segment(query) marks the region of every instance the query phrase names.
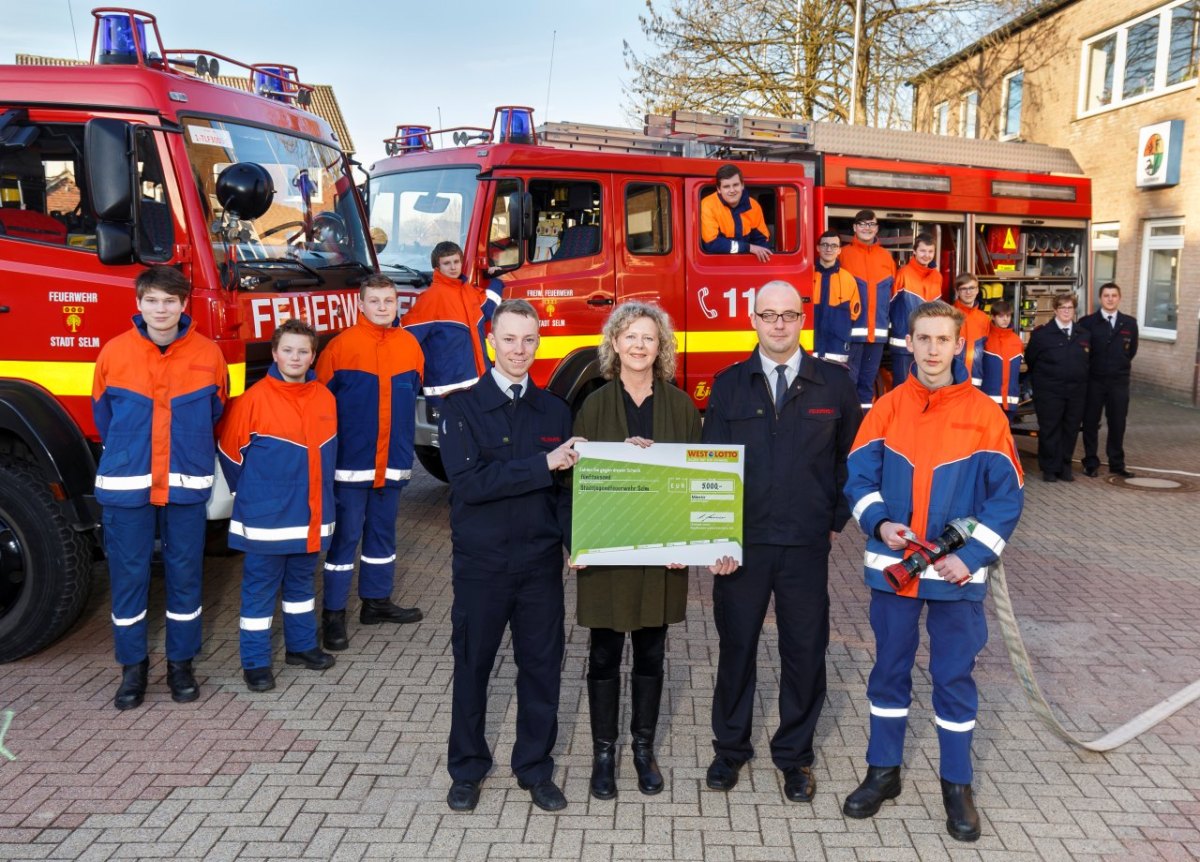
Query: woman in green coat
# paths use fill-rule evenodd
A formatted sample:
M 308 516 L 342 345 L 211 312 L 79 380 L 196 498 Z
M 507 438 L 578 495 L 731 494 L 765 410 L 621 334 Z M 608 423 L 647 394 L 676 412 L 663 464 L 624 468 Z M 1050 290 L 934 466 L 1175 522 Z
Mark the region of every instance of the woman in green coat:
M 621 686 L 620 668 L 626 633 L 631 637 L 633 654 L 631 727 L 633 760 L 642 794 L 657 794 L 664 786 L 653 748 L 663 686 L 667 625 L 684 620 L 688 583 L 686 566 L 590 566 L 576 569 L 578 589 L 578 623 L 591 629 L 587 681 L 593 743 L 593 766 L 589 790 L 598 799 L 612 799 L 617 793 L 615 778 L 617 729 Z M 611 381 L 588 397 L 577 416 L 574 433 L 594 442 L 621 442 L 648 448 L 653 442 L 690 443 L 700 442 L 701 418 L 690 398 L 673 384 L 676 364 L 675 337 L 669 316 L 656 305 L 633 301 L 616 307 L 605 324 L 599 358 L 603 375 Z

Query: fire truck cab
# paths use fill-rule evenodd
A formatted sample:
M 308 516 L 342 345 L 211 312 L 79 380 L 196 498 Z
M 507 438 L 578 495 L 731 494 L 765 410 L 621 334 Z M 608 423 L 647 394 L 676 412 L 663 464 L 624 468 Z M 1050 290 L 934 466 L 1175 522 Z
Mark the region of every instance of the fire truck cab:
M 134 279 L 150 263 L 177 266 L 194 284 L 187 310 L 197 329 L 220 345 L 230 370 L 230 394 L 241 394 L 270 364 L 269 340 L 275 327 L 289 317 L 303 317 L 326 335 L 354 323 L 359 282 L 377 269 L 362 204 L 343 153 L 327 123 L 307 110 L 313 91 L 293 68 L 277 64 L 247 65 L 212 52 L 164 49 L 154 16 L 128 9 L 97 9 L 90 63 L 0 67 L 0 321 L 4 335 L 0 358 L 0 662 L 41 649 L 67 629 L 85 605 L 99 519 L 92 492 L 100 447 L 89 404 L 95 360 L 103 344 L 128 328 L 135 309 Z M 227 517 L 229 496 L 215 488 L 209 517 Z M 239 78 L 218 75 L 221 68 L 242 70 Z

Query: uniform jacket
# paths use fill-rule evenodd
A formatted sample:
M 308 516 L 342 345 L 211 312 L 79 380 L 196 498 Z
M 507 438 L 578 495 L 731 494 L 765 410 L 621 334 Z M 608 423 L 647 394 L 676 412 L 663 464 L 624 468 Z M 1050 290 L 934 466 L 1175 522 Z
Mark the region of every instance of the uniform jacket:
M 266 376 L 233 402 L 221 428 L 219 451 L 222 469 L 231 491 L 235 493 L 229 538 L 230 547 L 249 552 L 277 555 L 326 551 L 333 535 L 335 514 L 333 484 L 337 444 L 337 409 L 333 394 L 310 373 L 307 383 L 285 383 L 273 363 Z
M 133 316 L 134 327 L 112 339 L 103 347 L 96 362 L 92 394 L 93 415 L 104 447 L 95 482 L 96 499 L 101 505 L 128 508 L 152 505 L 205 503 L 210 497 L 216 462 L 214 426 L 221 415 L 227 392 L 227 368 L 218 346 L 194 330 L 189 316 L 181 316 L 179 336 L 163 350 L 151 341 L 142 315 Z
M 830 268 L 824 268 L 819 260 L 815 263 L 813 280 L 814 356 L 832 361 L 843 363 L 848 361 L 851 336 L 852 321 L 862 313 L 857 281 L 836 260 Z
M 703 251 L 714 254 L 735 253 L 748 253 L 750 244 L 770 246 L 769 233 L 761 207 L 745 190 L 738 204 L 732 208 L 725 204 L 715 191 L 701 200 L 701 246 Z
M 1102 312 L 1098 311 L 1080 318 L 1077 325 L 1089 331 L 1091 347 L 1089 371 L 1091 377 L 1097 379 L 1114 379 L 1130 377 L 1132 359 L 1136 356 L 1138 345 L 1138 325 L 1135 318 L 1118 312 L 1115 327 L 1109 325 Z
M 892 349 L 907 352 L 906 337 L 909 332 L 909 316 L 923 303 L 941 299 L 943 280 L 941 272 L 935 268 L 923 265 L 911 258 L 897 273 L 889 308 L 890 333 L 889 342 Z
M 1056 321 L 1052 320 L 1035 329 L 1031 334 L 1026 350 L 1025 357 L 1035 395 L 1039 389 L 1046 390 L 1073 388 L 1085 385 L 1089 374 L 1091 339 L 1090 332 L 1076 322 L 1072 324 L 1070 339 L 1065 336 Z
M 577 571 L 579 624 L 587 627 L 629 631 L 683 621 L 685 616 L 688 583 L 687 570 L 651 567 L 590 566 Z M 698 443 L 701 435 L 700 416 L 689 396 L 670 383 L 655 381 L 653 396 L 653 440 L 657 443 Z M 587 397 L 575 421 L 574 434 L 597 442 L 620 442 L 630 437 L 620 381 L 615 379 Z
M 952 519 L 971 516 L 980 522 L 966 545 L 955 552 L 971 573 L 971 580 L 963 587 L 944 581 L 930 566 L 901 593 L 924 599 L 982 601 L 986 593 L 987 567 L 997 560 L 1018 522 L 1023 506 L 1023 476 L 1006 417 L 989 398 L 964 380 L 930 392 L 915 373 L 877 401 L 862 423 L 849 458 L 849 480 L 844 488 L 855 517 L 867 537 L 864 565 L 865 581 L 872 589 L 893 592 L 883 575 L 883 569 L 903 558 L 876 536 L 883 520 L 909 525 L 917 535 L 932 542 Z
M 356 487 L 398 487 L 407 484 L 411 476 L 416 401 L 424 366 L 423 354 L 414 337 L 395 322 L 390 326 L 377 326 L 361 314 L 355 325 L 336 336 L 320 354 L 317 364 L 317 379 L 333 393 L 337 403 L 338 452 L 334 481 Z
M 491 367 L 486 351 L 485 328 L 500 300 L 498 280 L 493 280 L 484 291 L 473 287 L 461 276 L 457 281 L 435 271 L 431 286 L 423 292 L 403 318 L 403 325 L 416 339 L 424 353 L 423 395 L 437 401 L 448 392 L 469 387 Z
M 745 445 L 743 540 L 747 543 L 799 546 L 828 544 L 830 531 L 840 531 L 850 516 L 842 491 L 846 477 L 846 459 L 862 415 L 854 385 L 843 368 L 803 353 L 798 375 L 787 393 L 781 414 L 776 415 L 773 392 L 756 348 L 749 358 L 722 371 L 715 379 L 703 427 L 702 442 Z
M 892 290 L 896 275 L 895 263 L 890 253 L 876 242 L 868 245 L 855 238 L 839 252 L 842 267 L 851 273 L 857 282 L 861 304 L 861 312 L 852 322 L 851 340 L 855 342 L 884 343 L 888 336 L 888 316 Z
M 1007 413 L 1015 413 L 1019 404 L 1019 375 L 1024 347 L 1019 335 L 1011 329 L 998 327 L 993 323 L 983 349 L 981 366 L 982 374 L 981 390 Z
M 965 344 L 958 370 L 955 373 L 956 380 L 962 370 L 969 371 L 972 384 L 978 387 L 982 385 L 982 356 L 985 343 L 991 329 L 991 317 L 980 308 L 967 306 L 957 300 L 953 305 L 965 316 L 960 335 L 964 338 Z
M 456 562 L 489 572 L 520 572 L 561 559 L 564 537 L 569 529 L 570 489 L 556 479 L 547 466 L 546 455 L 571 437 L 571 411 L 563 400 L 529 383 L 523 397 L 514 405 L 488 372 L 473 388 L 455 393 L 443 402 L 440 429 L 440 451 L 451 488 L 451 535 Z

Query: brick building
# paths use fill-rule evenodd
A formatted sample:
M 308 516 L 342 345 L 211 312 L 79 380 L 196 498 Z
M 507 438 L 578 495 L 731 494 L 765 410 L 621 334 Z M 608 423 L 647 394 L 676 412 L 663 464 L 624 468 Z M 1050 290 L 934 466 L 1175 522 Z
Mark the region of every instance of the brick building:
M 1069 149 L 1093 184 L 1092 249 L 1089 280 L 1094 288 L 1112 279 L 1123 288 L 1122 311 L 1137 316 L 1144 340 L 1134 365 L 1134 382 L 1174 397 L 1197 401 L 1195 372 L 1200 311 L 1200 88 L 1196 87 L 1200 52 L 1200 0 L 1048 0 L 914 78 L 913 125 L 919 131 L 992 139 L 1033 141 Z M 1084 312 L 1095 307 L 1094 290 L 1080 300 Z

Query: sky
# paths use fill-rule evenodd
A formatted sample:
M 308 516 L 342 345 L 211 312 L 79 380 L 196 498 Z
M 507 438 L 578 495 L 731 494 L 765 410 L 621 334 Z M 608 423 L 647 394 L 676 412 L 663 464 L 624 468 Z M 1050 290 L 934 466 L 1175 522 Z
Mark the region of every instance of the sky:
M 298 66 L 302 82 L 332 84 L 352 135 L 359 160 L 367 165 L 384 155 L 382 140 L 392 135 L 397 124 L 412 123 L 444 128 L 459 125 L 490 126 L 495 105 L 520 104 L 535 107 L 535 123 L 551 120 L 625 126 L 634 124 L 626 113 L 623 87 L 630 79 L 622 54 L 623 39 L 639 50 L 647 47 L 637 20 L 646 0 L 522 0 L 513 4 L 492 0 L 444 0 L 440 2 L 341 0 L 291 0 L 287 2 L 132 0 L 132 6 L 155 15 L 165 48 L 203 48 L 247 63 L 276 62 Z M 90 50 L 94 7 L 118 4 L 97 0 L 0 0 L 0 63 L 13 63 L 16 52 L 86 59 Z

